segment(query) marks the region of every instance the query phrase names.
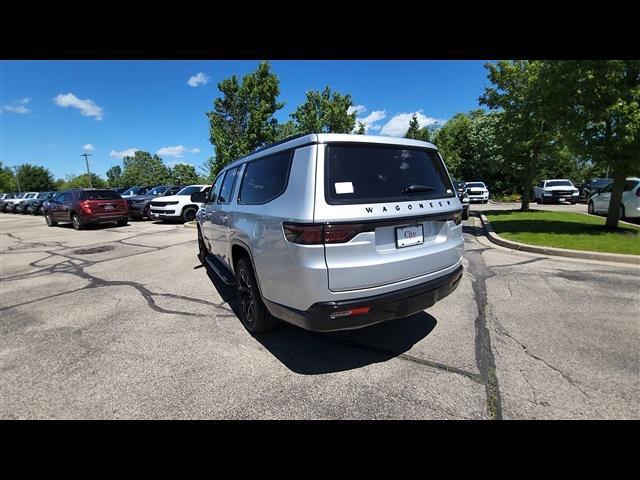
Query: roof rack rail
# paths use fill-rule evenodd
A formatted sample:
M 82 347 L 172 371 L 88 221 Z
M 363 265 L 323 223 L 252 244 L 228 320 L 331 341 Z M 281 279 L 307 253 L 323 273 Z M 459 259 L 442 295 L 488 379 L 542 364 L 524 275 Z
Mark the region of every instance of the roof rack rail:
M 310 135 L 312 135 L 308 133 L 300 133 L 302 134 L 297 134 L 286 138 L 282 140 L 265 145 L 260 146 L 251 152 L 230 162 L 225 167 L 225 168 L 229 165 L 234 164 L 256 153 L 273 147 L 290 141 L 298 138 Z

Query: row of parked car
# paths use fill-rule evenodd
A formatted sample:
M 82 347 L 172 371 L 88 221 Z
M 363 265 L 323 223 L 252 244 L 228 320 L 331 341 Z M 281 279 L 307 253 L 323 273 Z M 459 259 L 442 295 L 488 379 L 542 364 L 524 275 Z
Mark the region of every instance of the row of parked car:
M 71 223 L 75 229 L 79 230 L 90 224 L 114 222 L 124 226 L 130 218 L 140 220 L 144 218 L 167 221 L 193 221 L 201 205 L 191 201 L 191 195 L 196 192 L 208 191 L 210 185 L 162 185 L 151 187 L 132 187 L 128 189 L 73 189 L 57 192 L 29 192 L 0 194 L 0 212 L 44 215 L 48 226 L 55 226 L 60 222 Z

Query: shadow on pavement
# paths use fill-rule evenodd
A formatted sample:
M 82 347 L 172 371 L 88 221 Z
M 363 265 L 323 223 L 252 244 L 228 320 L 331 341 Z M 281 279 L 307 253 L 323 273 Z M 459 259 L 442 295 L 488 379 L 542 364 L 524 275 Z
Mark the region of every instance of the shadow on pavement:
M 437 325 L 436 319 L 425 312 L 419 312 L 406 318 L 393 320 L 360 329 L 329 333 L 310 332 L 283 322 L 272 331 L 253 336 L 257 340 L 283 364 L 293 372 L 306 375 L 324 374 L 355 369 L 368 365 L 389 360 L 410 350 L 413 346 L 431 333 Z M 235 288 L 224 284 L 216 274 L 207 266 L 206 271 L 209 278 L 223 300 L 228 303 L 235 314 L 239 315 L 239 306 Z

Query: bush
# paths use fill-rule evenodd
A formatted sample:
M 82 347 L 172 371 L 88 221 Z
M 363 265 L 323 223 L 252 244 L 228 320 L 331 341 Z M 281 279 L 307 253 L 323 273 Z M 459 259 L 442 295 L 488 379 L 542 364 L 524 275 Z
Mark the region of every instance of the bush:
M 521 202 L 521 195 L 517 193 L 515 194 L 498 195 L 493 199 L 500 202 Z

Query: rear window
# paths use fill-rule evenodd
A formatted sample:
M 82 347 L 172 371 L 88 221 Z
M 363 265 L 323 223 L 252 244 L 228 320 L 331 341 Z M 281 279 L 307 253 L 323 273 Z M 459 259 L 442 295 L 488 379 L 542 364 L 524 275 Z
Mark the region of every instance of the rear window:
M 547 181 L 546 183 L 546 187 L 559 187 L 557 186 L 566 187 L 573 187 L 572 183 L 570 181 L 566 180 L 559 180 L 557 181 Z
M 274 199 L 282 194 L 286 189 L 292 157 L 292 151 L 287 151 L 247 163 L 244 174 L 238 199 L 238 203 L 249 204 L 264 204 Z
M 203 187 L 201 186 L 188 186 L 179 191 L 176 195 L 182 196 L 185 195 L 191 195 L 194 193 L 199 192 L 201 191 Z
M 639 182 L 635 180 L 627 180 L 625 184 L 624 191 L 627 192 L 632 190 L 637 186 Z
M 325 172 L 325 195 L 327 203 L 334 204 L 368 203 L 451 197 L 455 196 L 450 180 L 438 155 L 434 150 L 383 146 L 356 146 L 330 145 L 326 147 Z M 409 187 L 413 187 L 414 191 L 408 191 Z
M 96 190 L 92 191 L 82 191 L 80 195 L 81 200 L 114 200 L 122 198 L 118 193 L 110 190 Z

